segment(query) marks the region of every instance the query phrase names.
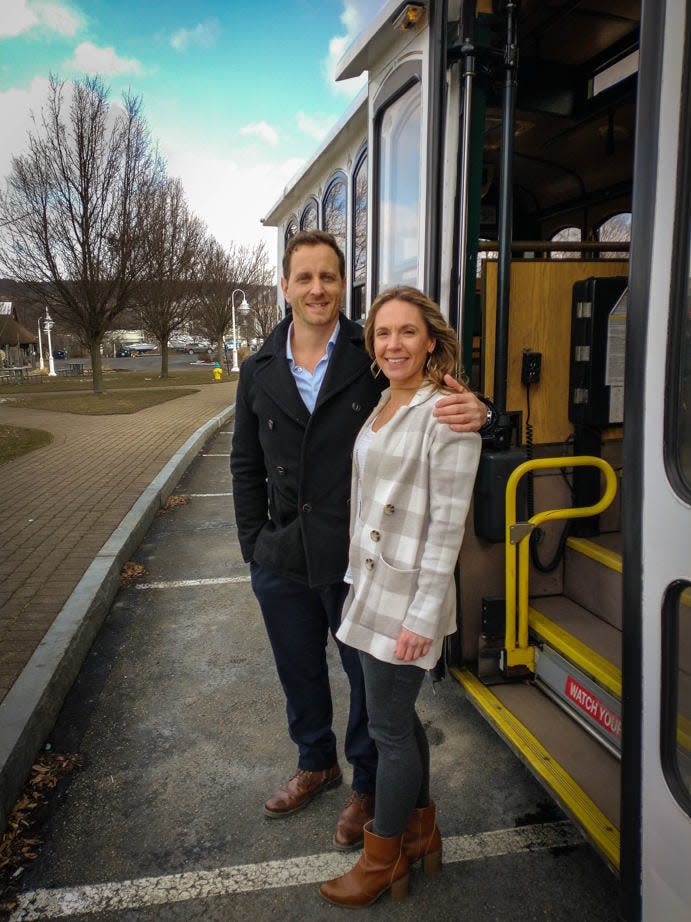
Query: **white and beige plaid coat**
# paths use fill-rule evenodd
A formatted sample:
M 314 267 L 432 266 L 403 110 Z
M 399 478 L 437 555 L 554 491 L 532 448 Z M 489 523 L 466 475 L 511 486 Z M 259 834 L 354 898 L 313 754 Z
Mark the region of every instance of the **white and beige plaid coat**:
M 455 605 L 454 570 L 460 549 L 480 454 L 481 438 L 475 433 L 456 433 L 432 416 L 434 405 L 442 394 L 427 383 L 374 435 L 367 452 L 364 470 L 360 470 L 354 452 L 351 489 L 349 572 L 353 582 L 344 606 L 342 622 L 337 635 L 344 642 L 383 661 L 399 664 L 393 653 L 401 625 L 434 641 L 428 654 L 413 664 L 428 669 L 437 662 L 444 636 L 455 631 Z M 390 397 L 387 389 L 363 428 L 368 427 Z

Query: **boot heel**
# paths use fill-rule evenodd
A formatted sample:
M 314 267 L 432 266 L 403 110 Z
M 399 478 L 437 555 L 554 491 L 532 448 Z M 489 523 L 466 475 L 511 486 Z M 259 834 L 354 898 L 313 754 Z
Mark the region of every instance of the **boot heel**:
M 424 874 L 432 876 L 438 874 L 441 869 L 441 850 L 424 855 L 422 864 Z
M 407 873 L 405 876 L 395 881 L 391 886 L 391 901 L 400 901 L 406 898 L 408 894 L 408 888 L 409 876 Z

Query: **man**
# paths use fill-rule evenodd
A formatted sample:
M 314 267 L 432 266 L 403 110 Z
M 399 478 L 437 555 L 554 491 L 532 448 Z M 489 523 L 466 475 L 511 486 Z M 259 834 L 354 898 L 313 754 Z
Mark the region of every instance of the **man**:
M 299 749 L 298 770 L 263 806 L 267 817 L 284 817 L 306 806 L 319 792 L 342 783 L 332 725 L 332 704 L 325 650 L 329 634 L 337 631 L 347 588 L 342 579 L 347 567 L 351 454 L 356 434 L 377 402 L 387 380 L 373 377 L 360 326 L 340 313 L 346 283 L 344 257 L 334 237 L 320 230 L 295 234 L 285 248 L 281 288 L 293 314 L 279 323 L 258 353 L 247 358 L 240 369 L 231 460 L 235 513 L 243 558 L 250 563 L 253 589 L 260 605 L 286 699 L 290 737 Z M 358 847 L 363 841 L 363 825 L 372 818 L 377 749 L 368 735 L 364 685 L 357 652 L 335 640 L 350 684 L 350 709 L 345 741 L 345 756 L 353 767 L 352 789 L 335 828 L 334 847 L 344 850 Z M 436 411 L 441 421 L 460 431 L 477 431 L 488 421 L 488 406 L 466 391 L 440 399 Z

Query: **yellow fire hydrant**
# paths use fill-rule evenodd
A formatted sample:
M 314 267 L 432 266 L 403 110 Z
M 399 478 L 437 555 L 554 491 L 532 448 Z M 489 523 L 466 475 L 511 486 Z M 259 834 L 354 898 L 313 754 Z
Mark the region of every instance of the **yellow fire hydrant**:
M 214 363 L 213 372 L 214 381 L 218 382 L 222 380 L 223 373 L 222 369 L 218 363 Z

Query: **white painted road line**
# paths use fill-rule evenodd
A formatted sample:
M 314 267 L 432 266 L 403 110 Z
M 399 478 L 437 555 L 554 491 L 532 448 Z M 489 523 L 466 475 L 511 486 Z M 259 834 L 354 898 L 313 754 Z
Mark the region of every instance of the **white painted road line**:
M 231 453 L 202 453 L 200 457 L 208 458 L 206 457 L 223 458 L 229 458 Z
M 344 873 L 354 864 L 353 854 L 330 853 L 202 871 L 67 888 L 34 890 L 20 895 L 17 908 L 10 917 L 10 922 L 60 918 L 81 914 L 142 909 L 146 907 L 229 896 L 234 894 L 317 883 Z M 583 844 L 583 837 L 569 821 L 514 828 L 444 839 L 444 864 L 450 864 L 524 852 Z
M 251 577 L 249 575 L 234 577 L 223 577 L 168 581 L 153 582 L 149 583 L 136 584 L 132 587 L 140 590 L 162 590 L 226 584 L 229 583 L 246 583 L 251 581 Z
M 191 498 L 204 498 L 225 497 L 233 496 L 232 492 L 222 492 L 220 493 L 194 493 L 186 494 Z

